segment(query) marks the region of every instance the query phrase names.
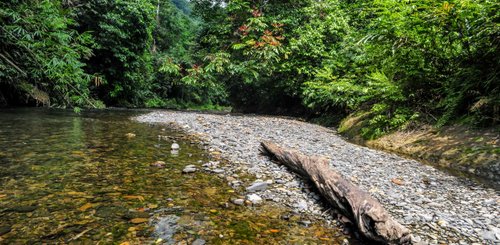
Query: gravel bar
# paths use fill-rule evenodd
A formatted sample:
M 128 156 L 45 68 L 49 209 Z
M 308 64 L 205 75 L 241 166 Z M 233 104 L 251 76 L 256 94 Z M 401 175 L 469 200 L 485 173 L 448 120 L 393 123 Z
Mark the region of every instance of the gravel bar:
M 232 166 L 220 171 L 231 172 L 231 168 L 242 170 L 254 175 L 267 184 L 257 194 L 267 201 L 276 202 L 288 206 L 299 212 L 320 216 L 331 222 L 333 218 L 325 211 L 328 207 L 324 206 L 308 184 L 289 172 L 284 166 L 280 166 L 259 154 L 259 143 L 264 140 L 270 140 L 282 146 L 294 148 L 308 155 L 322 155 L 331 160 L 331 166 L 362 189 L 371 193 L 400 222 L 412 230 L 415 243 L 424 244 L 500 244 L 499 212 L 500 198 L 498 192 L 463 178 L 456 177 L 427 165 L 392 154 L 371 149 L 347 142 L 332 129 L 300 121 L 276 117 L 242 115 L 218 115 L 190 112 L 156 111 L 134 118 L 138 121 L 148 123 L 173 123 L 189 133 L 198 135 L 210 145 L 212 151 L 220 151 L 223 157 L 231 162 Z M 230 184 L 239 185 L 236 180 Z

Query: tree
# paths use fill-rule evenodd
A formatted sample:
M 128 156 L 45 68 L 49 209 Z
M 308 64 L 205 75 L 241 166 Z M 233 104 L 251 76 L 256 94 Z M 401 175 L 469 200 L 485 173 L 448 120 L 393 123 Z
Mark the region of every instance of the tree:
M 4 103 L 23 103 L 31 101 L 37 104 L 65 107 L 92 106 L 97 107 L 101 104 L 89 98 L 88 84 L 91 78 L 84 70 L 85 65 L 83 61 L 91 55 L 92 40 L 87 32 L 78 33 L 68 27 L 75 23 L 68 15 L 67 11 L 63 9 L 59 1 L 43 0 L 33 5 L 33 1 L 21 1 L 9 1 L 0 3 L 0 104 L 3 97 Z

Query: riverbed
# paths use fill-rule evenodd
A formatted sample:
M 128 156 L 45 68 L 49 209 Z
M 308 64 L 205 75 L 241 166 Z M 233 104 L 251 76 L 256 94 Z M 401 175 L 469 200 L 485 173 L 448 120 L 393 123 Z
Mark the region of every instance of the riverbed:
M 280 244 L 284 243 L 299 244 L 309 243 L 360 244 L 353 232 L 339 222 L 320 218 L 322 216 L 303 212 L 278 202 L 267 201 L 266 196 L 258 193 L 263 198 L 262 202 L 250 202 L 246 188 L 260 178 L 242 168 L 234 168 L 209 144 L 173 125 L 140 123 L 129 119 L 146 112 L 142 111 L 114 110 L 90 111 L 77 114 L 69 110 L 53 110 L 37 108 L 0 109 L 0 244 L 41 244 L 45 243 L 124 244 Z M 301 188 L 302 183 L 294 182 L 290 184 L 290 190 Z M 325 208 L 317 209 L 326 216 L 331 211 Z M 180 147 L 175 150 L 170 149 L 174 143 Z
M 329 207 L 323 204 L 309 184 L 289 173 L 287 169 L 259 154 L 259 143 L 264 140 L 272 141 L 282 146 L 294 148 L 306 154 L 324 156 L 331 160 L 330 165 L 355 184 L 379 200 L 394 217 L 413 232 L 413 242 L 423 244 L 496 244 L 500 242 L 500 197 L 496 188 L 489 187 L 460 176 L 456 176 L 422 163 L 347 142 L 332 129 L 300 121 L 276 117 L 241 115 L 216 115 L 191 112 L 157 111 L 135 118 L 139 121 L 152 124 L 173 125 L 186 132 L 197 136 L 209 144 L 211 150 L 218 152 L 231 163 L 221 175 L 229 176 L 236 170 L 250 174 L 263 181 L 271 183 L 267 188 L 259 193 L 268 203 L 280 203 L 300 213 L 313 215 L 328 222 L 342 217 L 332 216 L 331 212 L 322 212 Z

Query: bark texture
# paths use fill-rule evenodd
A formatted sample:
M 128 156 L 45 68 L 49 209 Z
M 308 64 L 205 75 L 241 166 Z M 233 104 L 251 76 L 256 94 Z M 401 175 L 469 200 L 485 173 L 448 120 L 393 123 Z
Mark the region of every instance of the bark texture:
M 261 152 L 266 155 L 273 157 L 296 173 L 313 182 L 323 197 L 340 212 L 351 220 L 357 227 L 362 235 L 368 239 L 379 242 L 389 244 L 406 244 L 411 243 L 410 235 L 410 231 L 392 218 L 379 202 L 368 193 L 360 189 L 349 181 L 342 177 L 341 174 L 334 170 L 329 166 L 329 162 L 326 158 L 304 155 L 297 151 L 289 149 L 285 149 L 271 142 L 261 142 Z

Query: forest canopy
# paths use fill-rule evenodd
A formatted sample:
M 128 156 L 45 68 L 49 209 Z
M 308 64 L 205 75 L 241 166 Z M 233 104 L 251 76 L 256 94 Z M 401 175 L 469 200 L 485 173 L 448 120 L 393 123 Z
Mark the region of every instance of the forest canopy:
M 37 105 L 78 108 L 111 106 L 172 108 L 232 106 L 236 111 L 309 115 L 344 115 L 361 112 L 366 123 L 364 137 L 373 138 L 417 120 L 428 122 L 439 126 L 458 121 L 481 126 L 499 125 L 500 119 L 499 47 L 500 43 L 499 2 L 490 0 L 413 1 L 377 0 L 362 1 L 354 0 L 255 1 L 171 0 L 9 0 L 0 2 L 0 105 Z

